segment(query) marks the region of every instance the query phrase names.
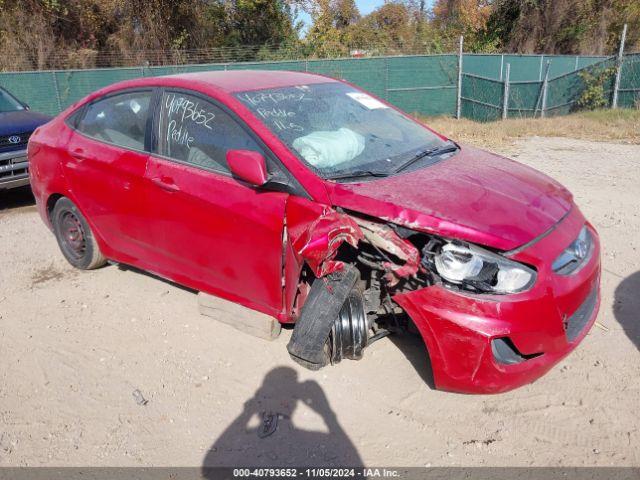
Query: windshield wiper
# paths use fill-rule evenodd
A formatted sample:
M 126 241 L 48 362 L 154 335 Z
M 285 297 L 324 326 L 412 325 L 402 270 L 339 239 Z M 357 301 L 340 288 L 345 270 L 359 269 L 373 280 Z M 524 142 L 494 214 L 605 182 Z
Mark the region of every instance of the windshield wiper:
M 411 158 L 391 172 L 394 174 L 398 173 L 404 170 L 415 163 L 423 158 L 428 157 L 433 157 L 457 151 L 459 148 L 455 143 L 451 142 L 446 144 L 419 152 Z
M 327 177 L 326 178 L 330 180 L 349 179 L 353 178 L 370 177 L 385 177 L 390 174 L 387 172 L 373 171 L 365 170 L 358 170 L 354 171 Z
M 356 170 L 354 171 L 327 177 L 324 178 L 331 180 L 349 179 L 353 178 L 370 177 L 386 177 L 390 175 L 398 173 L 412 165 L 419 160 L 426 157 L 433 157 L 457 151 L 459 148 L 454 142 L 450 141 L 447 144 L 422 151 L 418 153 L 394 170 L 386 172 L 366 170 Z

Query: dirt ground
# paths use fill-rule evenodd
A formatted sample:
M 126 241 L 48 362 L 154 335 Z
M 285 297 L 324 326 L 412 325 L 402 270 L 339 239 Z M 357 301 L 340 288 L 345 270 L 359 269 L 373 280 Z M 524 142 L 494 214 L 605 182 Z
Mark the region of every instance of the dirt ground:
M 370 347 L 361 362 L 348 362 L 313 373 L 291 362 L 285 349 L 290 330 L 270 344 L 197 314 L 195 294 L 145 274 L 111 266 L 86 274 L 68 266 L 25 192 L 0 193 L 0 466 L 184 466 L 215 465 L 276 465 L 523 466 L 640 465 L 640 381 L 640 146 L 548 138 L 531 138 L 512 147 L 512 156 L 555 177 L 573 191 L 579 206 L 600 232 L 604 249 L 603 300 L 598 321 L 604 328 L 595 327 L 577 350 L 536 383 L 498 396 L 467 396 L 434 391 L 430 386 L 423 346 L 413 339 L 385 339 Z M 256 430 L 261 412 L 278 414 L 278 430 L 269 437 L 259 439 Z M 149 403 L 138 404 L 132 393 L 138 389 Z

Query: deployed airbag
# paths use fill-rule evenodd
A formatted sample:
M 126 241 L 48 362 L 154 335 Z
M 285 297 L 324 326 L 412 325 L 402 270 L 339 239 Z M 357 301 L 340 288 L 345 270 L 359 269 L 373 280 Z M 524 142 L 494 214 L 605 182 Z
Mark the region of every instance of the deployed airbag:
M 365 147 L 365 140 L 363 136 L 347 128 L 341 128 L 336 131 L 317 131 L 294 140 L 293 146 L 308 163 L 317 168 L 330 168 L 352 160 L 362 153 Z

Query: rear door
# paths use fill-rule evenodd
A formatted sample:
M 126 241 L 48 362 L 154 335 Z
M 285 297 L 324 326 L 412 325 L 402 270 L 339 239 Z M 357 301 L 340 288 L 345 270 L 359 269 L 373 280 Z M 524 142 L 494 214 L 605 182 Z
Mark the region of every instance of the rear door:
M 269 158 L 265 149 L 246 127 L 225 109 L 208 98 L 191 92 L 166 90 L 162 95 L 154 128 L 157 138 L 157 154 L 150 158 L 145 177 L 154 190 L 150 197 L 154 219 L 150 226 L 158 251 L 162 256 L 163 274 L 181 283 L 233 300 L 274 315 L 282 310 L 282 263 L 284 216 L 287 193 L 255 188 L 232 177 L 226 163 L 226 152 L 232 148 L 257 151 Z M 269 169 L 278 168 L 271 162 Z
M 105 241 L 109 249 L 116 250 L 124 260 L 130 261 L 141 256 L 148 249 L 149 233 L 144 216 L 146 197 L 144 177 L 148 159 L 150 123 L 154 91 L 148 90 L 125 91 L 98 99 L 88 105 L 73 119 L 75 130 L 70 139 L 64 164 L 65 174 L 78 207 Z

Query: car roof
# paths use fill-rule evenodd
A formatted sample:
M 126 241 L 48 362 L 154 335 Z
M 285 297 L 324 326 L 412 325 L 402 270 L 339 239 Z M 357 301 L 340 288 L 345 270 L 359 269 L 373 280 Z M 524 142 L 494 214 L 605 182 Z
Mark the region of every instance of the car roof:
M 256 90 L 322 83 L 337 82 L 337 80 L 322 75 L 291 71 L 253 70 L 229 70 L 227 71 L 211 71 L 188 73 L 166 76 L 160 78 L 182 81 L 190 81 L 207 84 L 216 88 L 230 93 L 234 93 L 243 91 Z
M 163 76 L 147 77 L 140 77 L 119 82 L 109 85 L 88 95 L 87 97 L 72 104 L 63 112 L 64 116 L 73 111 L 80 105 L 91 102 L 103 96 L 112 94 L 127 89 L 145 87 L 165 87 L 194 88 L 198 85 L 206 93 L 212 94 L 217 91 L 224 95 L 247 91 L 325 83 L 339 83 L 340 81 L 327 76 L 302 72 L 279 70 L 275 71 L 267 70 L 230 70 L 228 71 L 205 71 Z

